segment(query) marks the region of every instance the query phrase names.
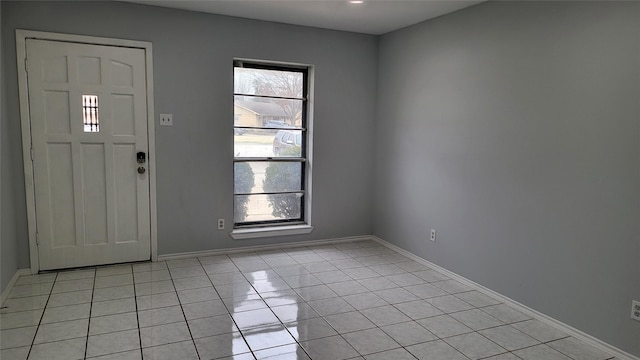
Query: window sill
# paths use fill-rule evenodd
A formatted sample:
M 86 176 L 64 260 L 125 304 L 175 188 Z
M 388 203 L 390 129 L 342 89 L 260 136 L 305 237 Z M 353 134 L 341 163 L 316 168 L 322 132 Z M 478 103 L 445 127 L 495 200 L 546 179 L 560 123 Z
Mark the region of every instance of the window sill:
M 260 228 L 234 229 L 230 234 L 231 237 L 236 240 L 257 238 L 281 236 L 293 235 L 308 234 L 313 231 L 314 227 L 309 225 L 294 225 L 290 226 L 279 226 Z

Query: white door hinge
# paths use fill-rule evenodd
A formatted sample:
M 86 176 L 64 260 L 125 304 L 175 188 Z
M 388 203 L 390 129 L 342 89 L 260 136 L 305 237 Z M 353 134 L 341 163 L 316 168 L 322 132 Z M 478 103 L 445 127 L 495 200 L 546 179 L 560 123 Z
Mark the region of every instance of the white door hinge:
M 32 147 L 30 150 L 30 153 L 31 161 L 34 161 L 34 151 Z
M 39 245 L 39 233 L 36 233 L 36 244 Z
M 26 58 L 24 59 L 25 71 L 28 72 L 29 70 L 28 63 L 28 59 Z

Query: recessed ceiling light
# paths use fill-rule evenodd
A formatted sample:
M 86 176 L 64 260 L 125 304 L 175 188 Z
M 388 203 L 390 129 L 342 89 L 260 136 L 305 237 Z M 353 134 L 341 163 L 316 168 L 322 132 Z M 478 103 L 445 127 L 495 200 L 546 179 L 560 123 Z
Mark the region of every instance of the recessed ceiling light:
M 365 2 L 362 0 L 350 0 L 349 3 L 354 4 L 362 4 Z

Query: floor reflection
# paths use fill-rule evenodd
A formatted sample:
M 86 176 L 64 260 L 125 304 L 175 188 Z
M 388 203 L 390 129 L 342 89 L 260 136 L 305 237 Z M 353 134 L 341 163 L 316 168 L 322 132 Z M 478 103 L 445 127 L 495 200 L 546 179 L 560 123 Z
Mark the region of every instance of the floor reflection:
M 255 354 L 258 359 L 270 359 L 293 360 L 306 360 L 310 359 L 305 352 L 301 347 L 295 344 L 288 345 L 257 351 Z
M 254 352 L 257 357 L 267 359 L 271 358 L 296 360 L 309 359 L 305 352 L 296 344 L 300 330 L 296 327 L 292 327 L 289 331 L 282 323 L 293 322 L 301 318 L 306 318 L 313 311 L 309 306 L 305 306 L 301 315 L 298 303 L 304 302 L 292 288 L 274 271 L 258 270 L 244 274 L 248 282 L 239 284 L 233 292 L 237 294 L 243 292 L 243 296 L 235 297 L 231 302 L 227 301 L 228 307 L 237 326 L 243 334 L 244 339 Z M 277 316 L 270 308 L 280 308 Z

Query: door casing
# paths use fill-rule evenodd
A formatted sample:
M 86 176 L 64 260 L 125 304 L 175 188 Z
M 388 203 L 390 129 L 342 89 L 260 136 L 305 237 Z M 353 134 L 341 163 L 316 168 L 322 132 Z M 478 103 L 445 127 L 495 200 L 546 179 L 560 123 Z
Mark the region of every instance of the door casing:
M 117 46 L 143 49 L 145 51 L 147 108 L 148 150 L 147 168 L 149 179 L 149 188 L 151 260 L 157 261 L 157 221 L 155 145 L 154 114 L 152 44 L 150 42 L 77 35 L 25 30 L 17 29 L 16 34 L 16 47 L 22 138 L 23 156 L 27 210 L 31 273 L 36 274 L 40 270 L 36 232 L 36 219 L 34 174 L 31 156 L 31 127 L 28 91 L 26 53 L 26 39 L 33 39 L 61 41 L 95 45 Z

